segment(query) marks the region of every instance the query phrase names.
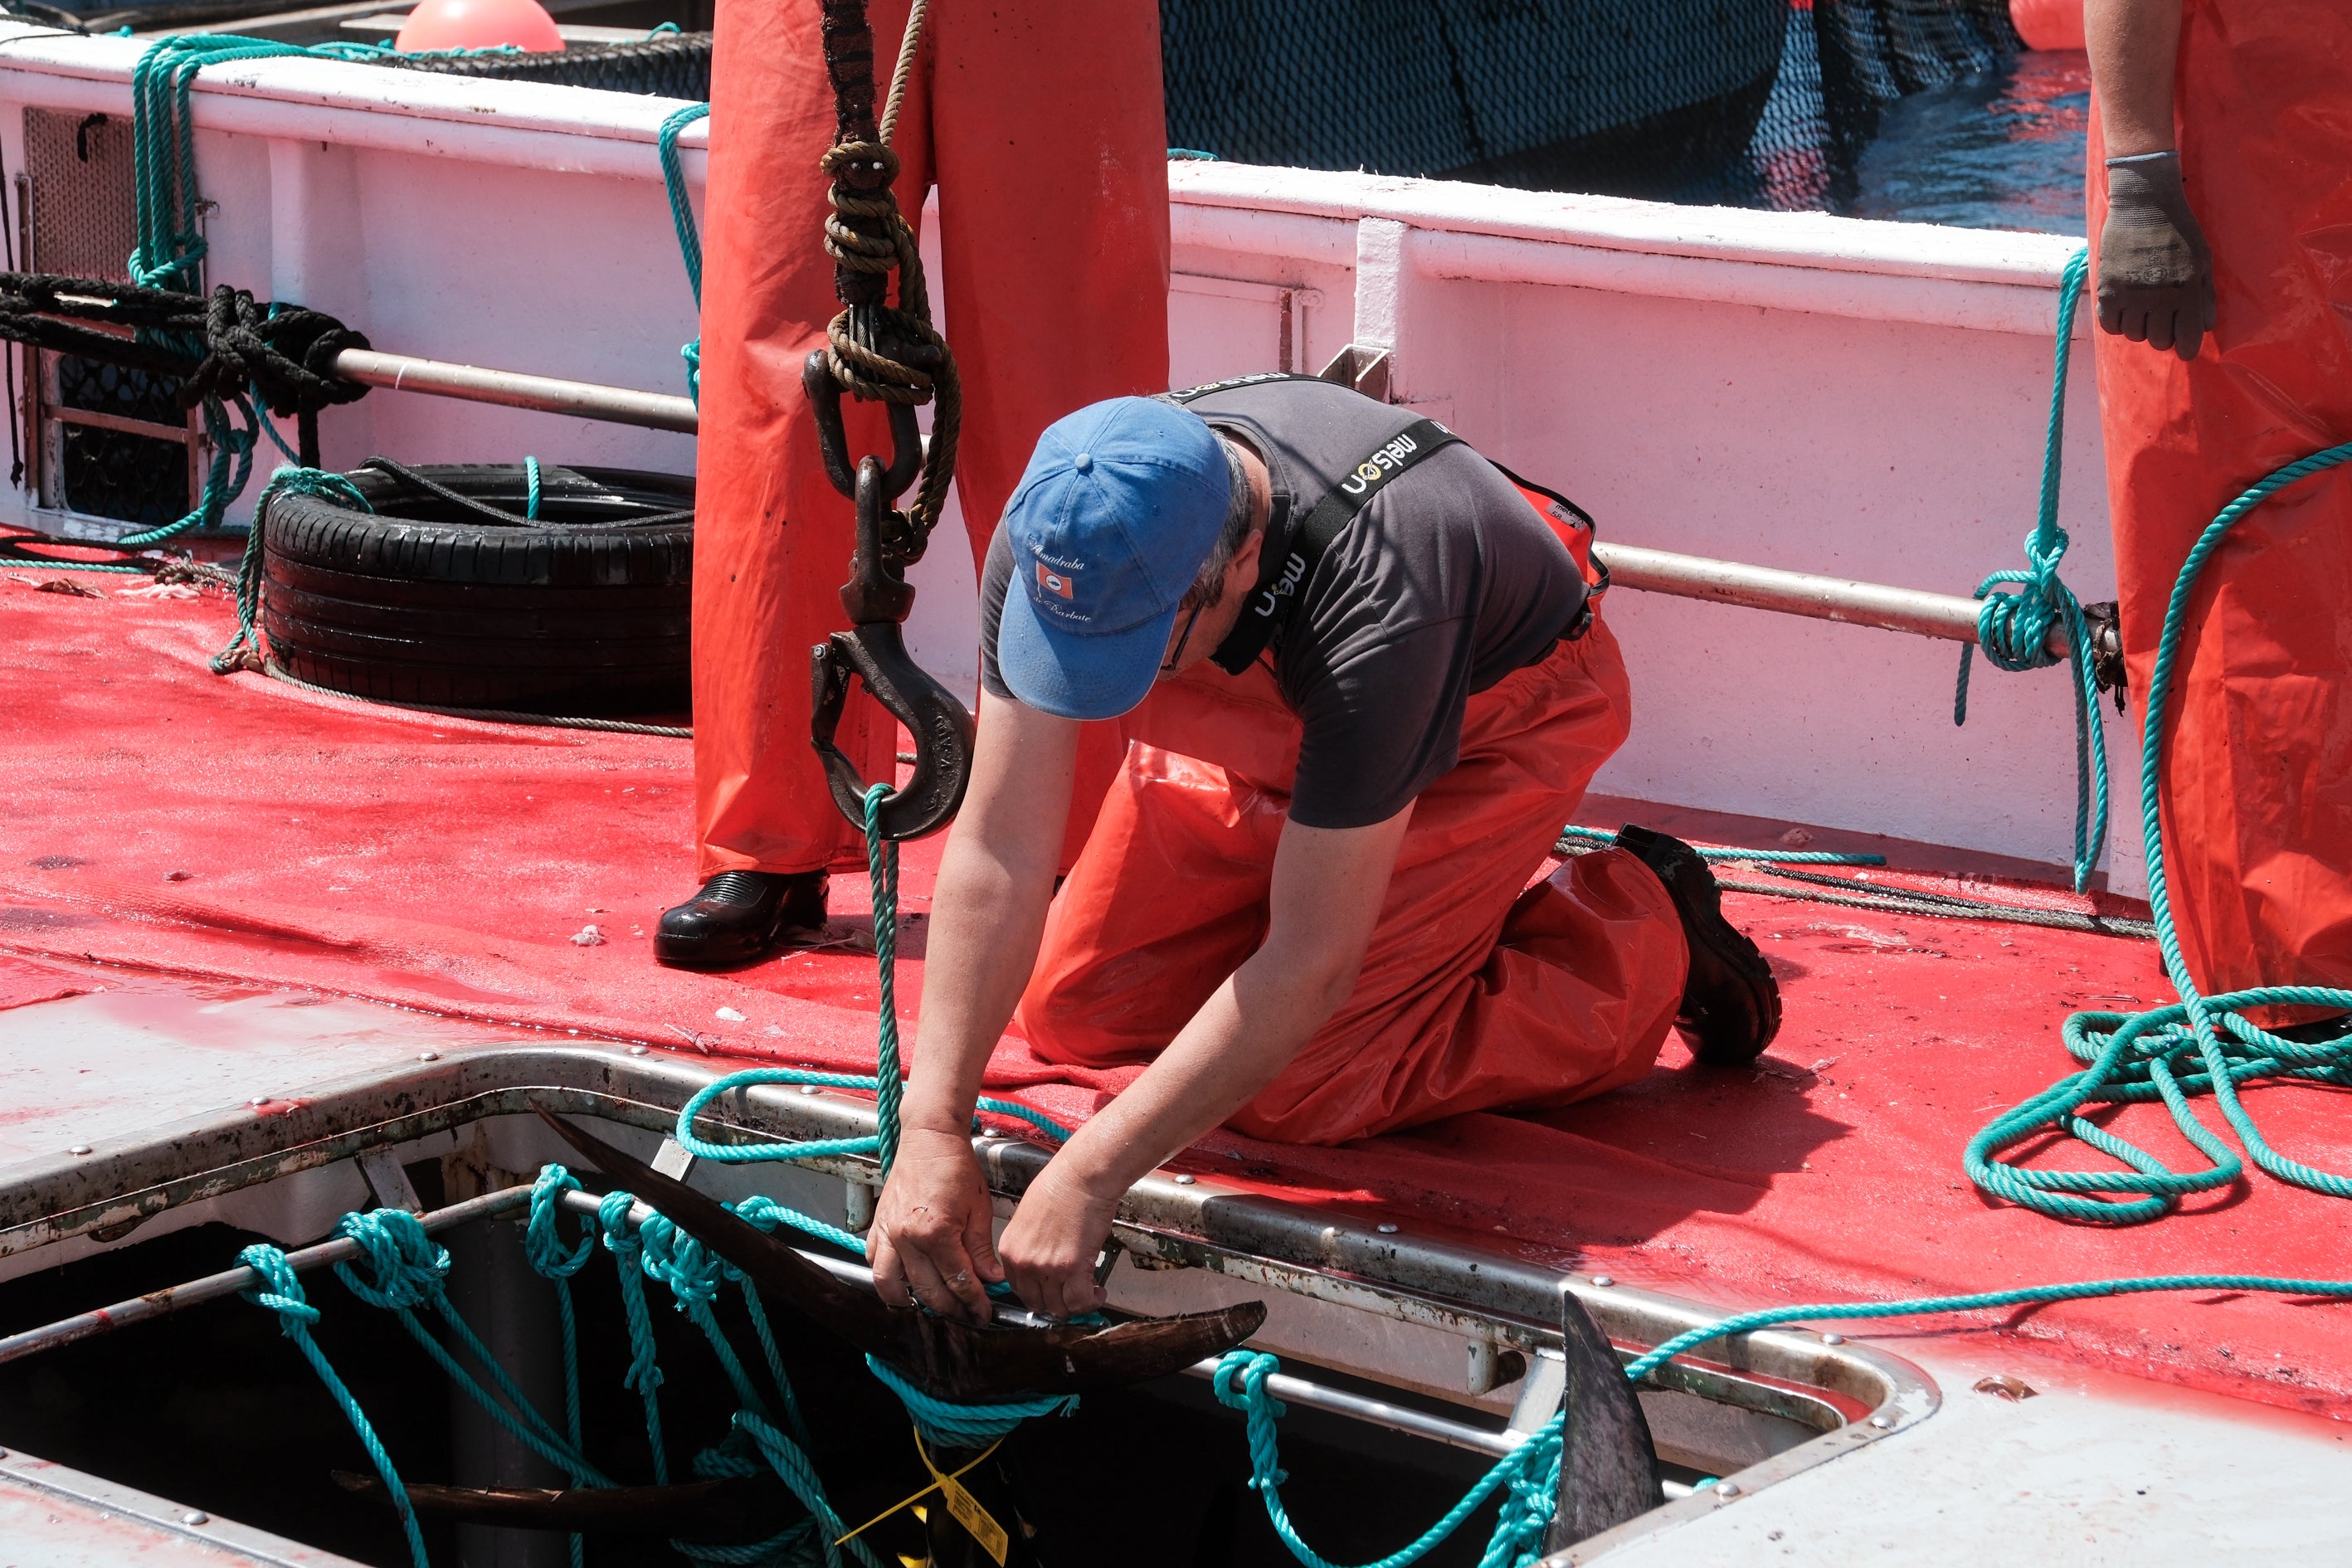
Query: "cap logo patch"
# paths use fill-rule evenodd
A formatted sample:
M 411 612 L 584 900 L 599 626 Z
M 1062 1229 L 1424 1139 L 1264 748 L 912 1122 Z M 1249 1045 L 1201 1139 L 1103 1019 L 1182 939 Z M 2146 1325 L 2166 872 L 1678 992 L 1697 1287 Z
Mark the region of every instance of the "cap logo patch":
M 1049 566 L 1041 560 L 1034 564 L 1036 582 L 1043 591 L 1066 601 L 1075 601 L 1075 580 L 1070 574 Z

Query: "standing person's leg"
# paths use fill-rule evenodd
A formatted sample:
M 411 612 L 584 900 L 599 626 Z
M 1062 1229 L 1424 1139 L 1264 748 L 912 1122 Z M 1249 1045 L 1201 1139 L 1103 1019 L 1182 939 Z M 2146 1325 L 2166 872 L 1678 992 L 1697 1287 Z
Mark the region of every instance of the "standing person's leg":
M 1167 390 L 1168 188 L 1158 8 L 1149 0 L 1032 0 L 1020 5 L 939 5 L 931 13 L 938 46 L 930 68 L 948 328 L 968 390 L 958 484 L 976 566 L 1042 431 L 1055 419 L 1100 399 Z M 1071 866 L 1125 748 L 1115 725 L 1089 725 L 1083 742 L 1062 866 Z
M 2338 237 L 2352 226 L 2352 127 L 2342 113 L 2352 14 L 2334 0 L 2191 1 L 2182 21 L 2175 97 L 2183 187 L 2212 249 L 2218 321 L 2194 361 L 2102 333 L 2095 342 L 2125 644 L 2134 690 L 2146 692 L 2168 598 L 2190 545 L 2222 506 L 2274 468 L 2352 436 L 2352 275 L 2340 263 Z M 2189 612 L 2170 701 L 2162 805 L 2168 882 L 2189 971 L 2209 994 L 2258 984 L 2352 985 L 2352 652 L 2341 634 L 2341 605 L 2352 592 L 2352 473 L 2338 469 L 2310 478 L 2268 500 L 2239 523 L 2208 566 Z M 2089 159 L 2089 232 L 2101 235 L 2107 208 L 2101 119 L 2095 111 Z
M 800 371 L 835 311 L 832 261 L 821 247 L 828 183 L 818 163 L 835 139 L 835 115 L 814 0 L 719 0 L 717 14 L 707 211 L 693 638 L 698 875 L 710 879 L 698 898 L 664 916 L 656 949 L 666 963 L 725 963 L 758 957 L 782 926 L 823 921 L 824 868 L 862 859 L 862 836 L 836 810 L 811 742 L 810 647 L 846 623 L 836 592 L 846 576 L 853 539 L 852 506 L 825 479 Z M 897 729 L 862 692 L 854 693 L 838 741 L 868 777 L 890 778 Z M 873 0 L 877 83 L 887 89 L 908 0 Z M 888 450 L 880 408 L 844 399 L 851 453 Z M 919 215 L 929 175 L 923 149 L 913 147 L 897 184 L 902 208 Z

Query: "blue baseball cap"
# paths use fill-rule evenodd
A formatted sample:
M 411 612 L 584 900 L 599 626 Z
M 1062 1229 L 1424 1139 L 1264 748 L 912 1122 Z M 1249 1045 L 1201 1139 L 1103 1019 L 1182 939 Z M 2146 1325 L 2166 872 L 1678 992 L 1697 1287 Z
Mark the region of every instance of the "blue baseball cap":
M 1059 717 L 1086 721 L 1113 718 L 1138 706 L 1154 683 L 1181 602 L 1216 544 L 1232 497 L 1231 469 L 1220 441 L 1202 418 L 1164 402 L 1132 395 L 1097 403 L 1058 420 L 1045 431 L 1003 516 L 1013 563 L 996 643 L 999 674 L 1024 704 Z

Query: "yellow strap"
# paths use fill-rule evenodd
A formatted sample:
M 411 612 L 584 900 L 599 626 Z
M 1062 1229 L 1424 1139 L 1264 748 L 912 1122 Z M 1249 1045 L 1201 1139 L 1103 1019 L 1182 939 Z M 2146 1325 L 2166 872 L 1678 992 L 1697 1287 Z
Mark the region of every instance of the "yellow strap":
M 992 1455 L 1002 1443 L 1002 1437 L 951 1475 L 943 1476 L 931 1462 L 918 1433 L 916 1440 L 918 1450 L 933 1479 L 930 1484 L 881 1512 L 835 1540 L 835 1545 L 839 1546 L 888 1518 L 918 1502 L 944 1485 L 950 1485 Z M 995 1554 L 1000 1563 L 1004 1560 L 1001 1552 Z M 969 1497 L 960 1486 L 953 1490 Z

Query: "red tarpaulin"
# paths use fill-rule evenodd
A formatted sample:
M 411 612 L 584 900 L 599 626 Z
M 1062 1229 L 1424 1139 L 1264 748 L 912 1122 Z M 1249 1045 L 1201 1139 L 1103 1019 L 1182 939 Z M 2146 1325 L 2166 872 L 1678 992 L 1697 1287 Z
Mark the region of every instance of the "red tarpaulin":
M 836 878 L 830 944 L 722 976 L 667 972 L 651 962 L 649 931 L 691 880 L 690 747 L 682 741 L 486 724 L 357 706 L 250 675 L 212 677 L 204 658 L 226 637 L 226 602 L 49 595 L 0 576 L 0 638 L 11 664 L 0 748 L 0 952 L 66 963 L 67 975 L 0 968 L 0 1002 L 89 987 L 87 963 L 366 997 L 488 1022 L 870 1072 L 875 981 L 863 879 Z M 2136 1274 L 2224 1271 L 2344 1278 L 2346 1206 L 2261 1176 L 2151 1226 L 2119 1231 L 2066 1225 L 1985 1201 L 1960 1174 L 1959 1152 L 1975 1128 L 2071 1068 L 2058 1026 L 2074 1007 L 2132 1007 L 2167 995 L 2152 943 L 2026 926 L 1922 918 L 1734 894 L 1726 906 L 1770 955 L 1786 995 L 1786 1027 L 1755 1070 L 1700 1070 L 1674 1042 L 1647 1079 L 1599 1100 L 1533 1117 L 1474 1114 L 1337 1149 L 1283 1148 L 1216 1133 L 1179 1162 L 1284 1194 L 1459 1230 L 1485 1243 L 1737 1308 L 1944 1292 Z M 2188 1295 L 2074 1303 L 2006 1321 L 2042 1352 L 2295 1408 L 2352 1414 L 2352 1308 L 2269 1299 Z M 2322 1168 L 2352 1168 L 2342 1090 L 2257 1087 L 2246 1100 L 2280 1147 Z M 1063 1119 L 1081 1118 L 1128 1074 L 1051 1068 L 1008 1039 L 990 1079 Z M 907 851 L 900 998 L 913 1014 L 936 840 Z M 2126 1115 L 2129 1133 L 2185 1167 L 2196 1162 L 2158 1110 Z

